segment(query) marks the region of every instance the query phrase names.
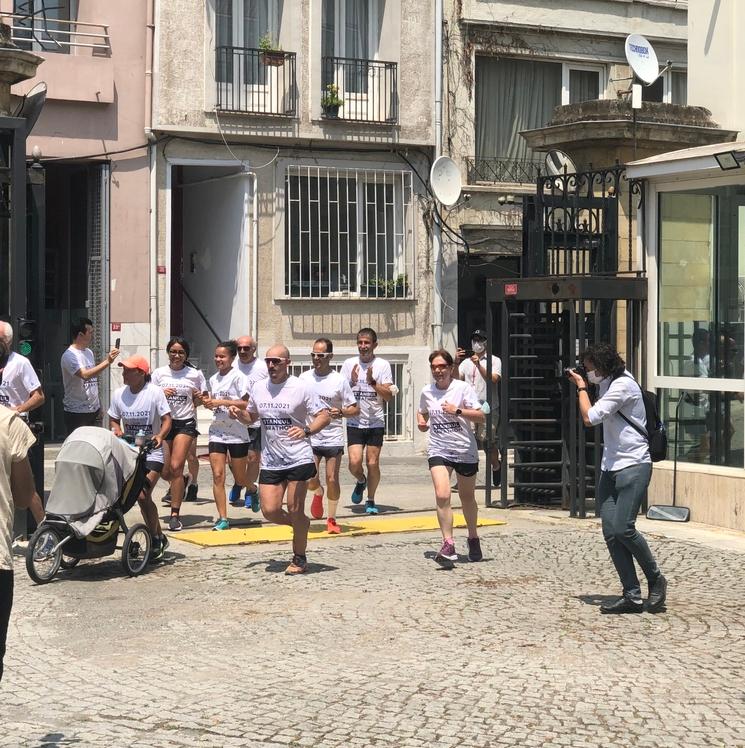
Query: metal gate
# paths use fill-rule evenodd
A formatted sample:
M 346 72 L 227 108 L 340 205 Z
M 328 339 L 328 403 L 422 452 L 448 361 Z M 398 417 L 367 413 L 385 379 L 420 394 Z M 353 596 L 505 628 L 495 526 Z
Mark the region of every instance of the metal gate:
M 606 170 L 539 178 L 536 193 L 525 201 L 523 228 L 523 279 L 490 280 L 487 285 L 487 333 L 502 361 L 502 377 L 499 388 L 501 411 L 499 438 L 503 458 L 500 505 L 560 506 L 583 518 L 594 489 L 601 453 L 601 429 L 587 430 L 582 425 L 563 369 L 577 365 L 579 354 L 591 343 L 603 341 L 624 344 L 627 368 L 639 378 L 641 371 L 646 290 L 643 266 L 635 271 L 632 248 L 632 217 L 637 199 L 641 197 L 640 186 L 626 182 L 622 167 L 617 166 Z M 622 198 L 628 223 L 626 252 L 619 253 L 619 216 Z M 491 485 L 487 474 L 487 505 L 491 505 Z M 496 401 L 496 391 L 488 396 Z

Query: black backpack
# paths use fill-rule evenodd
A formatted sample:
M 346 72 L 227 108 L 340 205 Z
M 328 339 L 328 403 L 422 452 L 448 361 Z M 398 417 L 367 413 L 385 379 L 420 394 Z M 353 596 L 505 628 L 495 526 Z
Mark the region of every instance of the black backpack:
M 668 442 L 665 427 L 659 417 L 657 406 L 657 395 L 650 391 L 643 390 L 639 384 L 634 380 L 639 388 L 641 393 L 646 415 L 647 431 L 634 423 L 619 410 L 617 414 L 648 441 L 650 455 L 652 462 L 658 462 L 667 459 Z M 654 424 L 650 429 L 649 424 Z

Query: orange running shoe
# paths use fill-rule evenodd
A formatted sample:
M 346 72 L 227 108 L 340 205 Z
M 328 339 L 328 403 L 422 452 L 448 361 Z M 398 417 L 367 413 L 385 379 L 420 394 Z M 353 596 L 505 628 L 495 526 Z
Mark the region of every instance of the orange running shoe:
M 313 519 L 321 519 L 323 516 L 323 494 L 315 494 L 312 499 L 310 512 Z
M 306 557 L 294 554 L 292 560 L 285 570 L 285 575 L 293 575 L 305 573 L 307 569 L 307 562 Z
M 341 534 L 341 529 L 334 518 L 329 517 L 327 520 L 327 533 L 332 534 Z

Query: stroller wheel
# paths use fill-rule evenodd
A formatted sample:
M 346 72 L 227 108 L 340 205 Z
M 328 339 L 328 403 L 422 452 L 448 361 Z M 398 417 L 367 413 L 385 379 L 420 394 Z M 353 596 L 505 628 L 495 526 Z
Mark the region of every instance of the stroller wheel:
M 54 529 L 42 524 L 34 533 L 29 542 L 26 555 L 26 568 L 32 580 L 38 584 L 43 584 L 51 581 L 59 570 L 62 560 L 62 548 L 58 546 L 60 539 L 58 532 Z
M 76 557 L 68 556 L 63 555 L 60 565 L 62 569 L 67 570 L 71 569 L 77 566 L 80 560 L 80 559 Z
M 150 554 L 152 545 L 152 537 L 150 532 L 144 524 L 140 523 L 132 526 L 128 531 L 125 537 L 122 547 L 122 564 L 125 571 L 129 576 L 137 576 L 146 568 Z

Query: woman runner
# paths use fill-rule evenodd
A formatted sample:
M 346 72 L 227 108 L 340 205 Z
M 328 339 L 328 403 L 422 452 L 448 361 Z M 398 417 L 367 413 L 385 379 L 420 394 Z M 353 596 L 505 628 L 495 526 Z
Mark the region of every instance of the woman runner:
M 172 426 L 165 438 L 170 448 L 170 463 L 164 472 L 164 477 L 170 482 L 171 512 L 169 523 L 169 531 L 179 531 L 183 527 L 179 515 L 186 488 L 184 468 L 189 452 L 199 433 L 197 428 L 195 398 L 202 398 L 207 395 L 207 385 L 203 373 L 188 363 L 190 347 L 185 338 L 173 337 L 166 346 L 170 364 L 157 368 L 152 374 L 152 383 L 162 388 L 170 407 L 173 420 Z
M 448 351 L 440 349 L 430 353 L 429 360 L 434 382 L 424 387 L 421 393 L 417 420 L 419 431 L 429 431 L 429 466 L 435 492 L 438 519 L 443 539 L 442 545 L 434 560 L 445 568 L 452 568 L 458 557 L 454 546 L 450 479 L 453 469 L 457 475 L 457 487 L 468 530 L 468 556 L 471 561 L 479 561 L 483 558 L 477 531 L 478 509 L 474 494 L 476 477 L 478 470 L 478 451 L 471 423 L 484 423 L 485 417 L 474 388 L 463 380 L 453 379 L 453 358 Z
M 237 483 L 246 486 L 247 457 L 249 449 L 249 437 L 246 425 L 230 415 L 229 408 L 234 407 L 242 411 L 246 409 L 248 398 L 246 378 L 238 369 L 232 366 L 237 353 L 235 341 L 225 341 L 217 345 L 214 356 L 217 372 L 209 380 L 209 396 L 203 399 L 203 405 L 213 411 L 213 419 L 209 432 L 209 455 L 213 476 L 213 494 L 219 515 L 212 529 L 218 531 L 230 529 L 227 514 L 227 500 L 225 488 L 225 470 L 228 453 L 231 460 L 231 467 Z

